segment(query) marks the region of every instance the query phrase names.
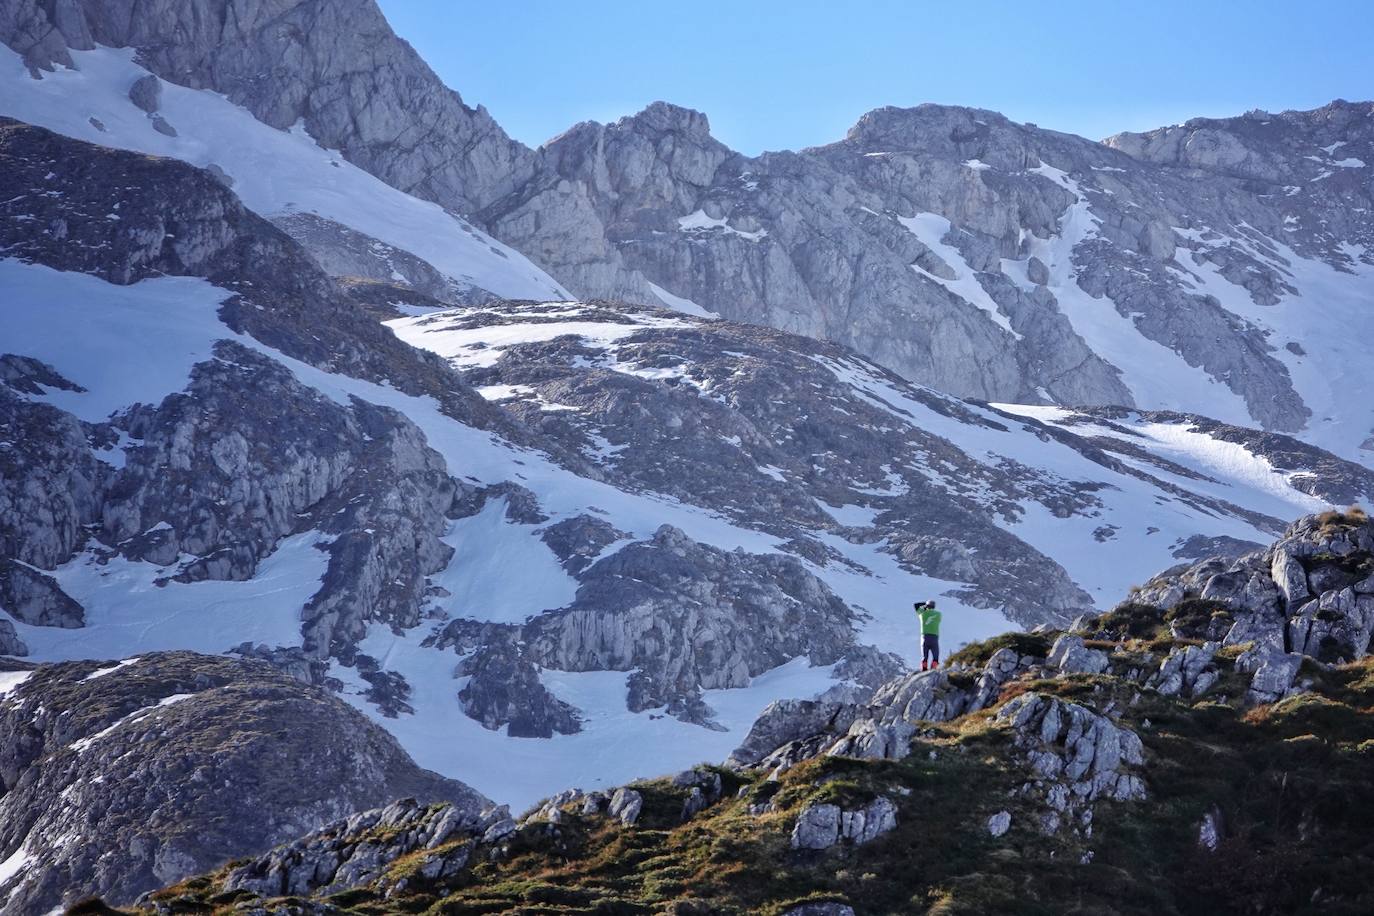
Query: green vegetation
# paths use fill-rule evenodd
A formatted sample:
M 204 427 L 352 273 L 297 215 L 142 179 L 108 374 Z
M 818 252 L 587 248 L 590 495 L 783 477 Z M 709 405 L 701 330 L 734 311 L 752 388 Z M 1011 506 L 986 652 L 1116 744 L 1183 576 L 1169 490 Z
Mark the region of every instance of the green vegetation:
M 602 816 L 581 817 L 573 804 L 556 832 L 542 824 L 526 824 L 510 840 L 505 856 L 475 855 L 464 873 L 440 886 L 418 878 L 418 855 L 394 862 L 387 880 L 407 879 L 407 893 L 385 897 L 379 888 L 358 888 L 328 898 L 341 914 L 780 913 L 805 901 L 845 901 L 862 914 L 1259 914 L 1301 912 L 1352 914 L 1374 911 L 1374 832 L 1374 660 L 1330 668 L 1308 662 L 1313 691 L 1248 711 L 1239 703 L 1247 678 L 1230 670 L 1238 649 L 1220 653 L 1221 682 L 1194 702 L 1161 696 L 1122 677 L 1138 659 L 1166 638 L 1142 625 L 1142 608 L 1127 605 L 1096 631 L 1134 634 L 1114 657 L 1113 673 L 1095 676 L 1024 678 L 1009 684 L 1004 696 L 1035 689 L 1101 708 L 1111 702 L 1147 745 L 1149 801 L 1099 804 L 1091 836 L 1039 833 L 1034 802 L 1011 794 L 1028 776 L 1008 748 L 1008 733 L 989 710 L 925 728 L 902 761 L 866 761 L 829 757 L 803 762 L 775 781 L 723 771 L 723 798 L 686 823 L 679 822 L 687 791 L 664 779 L 637 783 L 645 805 L 640 823 L 628 829 Z M 898 805 L 898 828 L 863 847 L 842 845 L 822 852 L 792 850 L 788 839 L 799 810 L 818 800 L 851 809 L 883 794 Z M 214 896 L 215 881 L 201 877 L 158 894 L 172 912 L 234 913 L 238 895 Z M 971 663 L 1004 646 L 1043 656 L 1052 637 L 1017 634 L 962 649 Z M 1215 852 L 1197 845 L 1202 818 L 1215 810 L 1224 828 Z M 1005 809 L 1014 815 L 1010 832 L 994 839 L 984 827 L 989 815 Z M 1175 615 L 1175 621 L 1200 621 L 1217 610 L 1199 603 Z M 770 808 L 751 816 L 750 805 Z

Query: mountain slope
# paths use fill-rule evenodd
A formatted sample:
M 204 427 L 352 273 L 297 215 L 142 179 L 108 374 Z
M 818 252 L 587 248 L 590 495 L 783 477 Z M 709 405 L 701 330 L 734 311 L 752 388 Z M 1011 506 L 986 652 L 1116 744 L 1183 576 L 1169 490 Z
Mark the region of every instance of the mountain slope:
M 324 690 L 303 685 L 260 662 L 176 653 L 152 653 L 113 664 L 73 662 L 0 672 L 0 787 L 0 913 L 41 913 L 96 893 L 125 904 L 144 891 L 244 855 L 252 855 L 337 818 L 408 795 L 453 804 L 454 819 L 475 822 L 492 803 L 464 785 L 416 767 L 392 737 Z
M 886 685 L 866 704 L 785 702 L 769 708 L 725 766 L 702 766 L 607 793 L 569 791 L 546 800 L 501 837 L 469 834 L 424 850 L 417 841 L 444 810 L 407 804 L 404 817 L 416 827 L 379 839 L 387 865 L 341 875 L 331 863 L 350 860 L 359 834 L 335 827 L 159 892 L 149 901 L 160 913 L 196 912 L 209 898 L 270 907 L 290 886 L 304 912 L 324 912 L 325 900 L 349 913 L 383 905 L 399 911 L 764 913 L 804 916 L 901 912 L 1050 914 L 1074 907 L 1109 913 L 1361 913 L 1372 904 L 1365 873 L 1374 854 L 1365 826 L 1374 798 L 1366 773 L 1374 740 L 1374 668 L 1368 655 L 1374 608 L 1374 528 L 1362 512 L 1301 519 L 1275 545 L 1230 563 L 1212 561 L 1156 577 L 1119 609 L 1063 632 L 1012 634 L 967 648 L 944 670 L 907 675 Z M 1339 638 L 1309 642 L 1323 658 L 1284 651 L 1283 642 L 1315 627 Z
M 573 781 L 611 784 L 729 751 L 768 701 L 798 696 L 860 697 L 894 673 L 917 644 L 910 600 L 943 595 L 952 646 L 1018 623 L 1063 622 L 1166 562 L 1256 543 L 1282 528 L 1280 518 L 1374 489 L 1365 469 L 1283 439 L 1232 428 L 1168 437 L 1105 445 L 1076 431 L 921 389 L 838 347 L 774 331 L 629 305 L 525 302 L 436 311 L 407 287 L 366 284 L 366 305 L 335 286 L 289 236 L 246 209 L 208 169 L 85 144 L 11 121 L 0 127 L 4 307 L 1 311 L 0 598 L 8 650 L 41 661 L 124 657 L 168 649 L 247 653 L 334 687 L 396 736 L 421 765 L 468 782 L 499 801 L 522 804 Z M 1238 465 L 1211 461 L 1224 437 L 1239 437 Z

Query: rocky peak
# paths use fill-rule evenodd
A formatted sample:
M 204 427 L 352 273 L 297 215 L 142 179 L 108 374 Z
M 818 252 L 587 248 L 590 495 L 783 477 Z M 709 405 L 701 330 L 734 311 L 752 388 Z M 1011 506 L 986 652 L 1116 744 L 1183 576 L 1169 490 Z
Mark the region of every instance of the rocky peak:
M 619 119 L 611 127 L 615 129 L 629 129 L 677 134 L 703 144 L 711 140 L 708 116 L 701 112 L 660 100 L 652 103 L 636 114 Z
M 508 137 L 484 109 L 468 107 L 390 27 L 374 0 L 289 0 L 268 4 L 244 0 L 161 1 L 134 5 L 96 0 L 51 3 L 19 0 L 0 11 L 0 40 L 20 52 L 34 70 L 75 64 L 69 51 L 104 46 L 137 49 L 141 64 L 170 82 L 221 92 L 270 125 L 286 130 L 299 121 L 324 148 L 341 150 L 348 159 L 400 189 L 466 212 L 511 192 L 529 176 L 534 153 Z

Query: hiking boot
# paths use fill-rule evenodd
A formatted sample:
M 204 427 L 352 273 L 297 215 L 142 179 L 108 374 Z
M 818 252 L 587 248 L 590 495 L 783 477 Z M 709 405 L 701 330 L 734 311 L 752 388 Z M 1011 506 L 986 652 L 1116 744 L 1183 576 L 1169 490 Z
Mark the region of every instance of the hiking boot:
M 938 669 L 939 665 L 939 664 L 938 660 L 931 663 L 931 670 L 933 670 Z
M 924 661 L 923 661 L 921 665 L 921 671 L 925 671 L 928 670 L 928 663 Z

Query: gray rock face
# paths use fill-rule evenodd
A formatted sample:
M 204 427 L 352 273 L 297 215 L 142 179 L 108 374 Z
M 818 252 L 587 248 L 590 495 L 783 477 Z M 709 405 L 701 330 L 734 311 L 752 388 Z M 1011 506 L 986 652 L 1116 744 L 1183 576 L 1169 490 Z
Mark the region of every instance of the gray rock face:
M 446 88 L 410 46 L 393 34 L 380 10 L 372 0 L 285 0 L 267 5 L 243 0 L 203 0 L 141 4 L 135 12 L 123 4 L 98 0 L 52 4 L 31 0 L 8 3 L 0 18 L 0 40 L 24 55 L 30 67 L 49 69 L 55 64 L 72 65 L 69 49 L 88 49 L 97 45 L 139 48 L 139 61 L 155 74 L 179 84 L 221 92 L 270 125 L 285 130 L 300 120 L 323 148 L 341 150 L 349 160 L 402 190 L 464 212 L 514 190 L 530 172 L 532 153 L 506 136 L 484 109 L 467 107 L 457 93 Z
M 0 850 L 8 859 L 22 848 L 32 863 L 7 883 L 3 914 L 39 913 L 95 893 L 125 903 L 141 892 L 220 865 L 228 858 L 256 853 L 340 817 L 405 795 L 450 802 L 461 812 L 474 812 L 489 802 L 464 785 L 416 767 L 389 735 L 340 700 L 282 675 L 260 663 L 180 653 L 156 653 L 123 664 L 79 662 L 40 666 L 0 700 Z
M 988 818 L 986 825 L 989 834 L 994 838 L 1004 836 L 1010 828 L 1012 821 L 1012 816 L 1009 812 L 1004 810 L 993 815 Z
M 705 115 L 661 102 L 611 125 L 579 123 L 534 153 L 505 137 L 484 110 L 467 108 L 391 31 L 372 0 L 297 0 L 270 8 L 242 0 L 142 5 L 136 15 L 110 0 L 54 4 L 17 0 L 0 16 L 0 37 L 36 68 L 71 62 L 68 50 L 102 44 L 140 48 L 140 60 L 163 79 L 219 91 L 278 128 L 303 120 L 312 137 L 399 188 L 469 215 L 551 271 L 580 296 L 658 302 L 650 282 L 734 318 L 844 343 L 911 379 L 965 396 L 1026 403 L 1134 405 L 1142 369 L 1111 364 L 1112 353 L 1075 310 L 1099 305 L 1121 318 L 1122 331 L 1161 345 L 1241 397 L 1254 421 L 1272 430 L 1300 430 L 1312 414 L 1291 377 L 1287 355 L 1305 351 L 1299 341 L 1281 341 L 1254 311 L 1293 295 L 1315 295 L 1290 272 L 1285 248 L 1347 271 L 1354 261 L 1346 248 L 1371 242 L 1371 192 L 1362 163 L 1374 158 L 1368 103 L 1336 102 L 1313 111 L 1210 120 L 1097 142 L 1011 122 L 991 111 L 930 105 L 869 111 L 839 143 L 801 151 L 743 157 L 711 138 Z
M 273 223 L 302 246 L 328 275 L 335 277 L 371 279 L 391 285 L 395 284 L 434 300 L 436 306 L 482 302 L 492 298 L 492 294 L 470 284 L 464 284 L 441 273 L 427 262 L 406 251 L 379 241 L 358 231 L 311 213 L 293 213 L 274 218 Z
M 13 624 L 8 620 L 0 620 L 0 656 L 22 657 L 28 654 L 28 647 L 18 635 Z
M 84 623 L 84 612 L 81 606 L 62 591 L 54 579 L 25 565 L 0 558 L 0 606 L 19 621 L 31 625 L 70 628 L 82 627 Z
M 1310 415 L 1267 331 L 1202 291 L 1200 278 L 1214 268 L 1242 302 L 1273 304 L 1294 291 L 1276 242 L 1339 266 L 1349 261 L 1338 240 L 1360 245 L 1371 231 L 1339 193 L 1368 205 L 1369 192 L 1357 168 L 1325 168 L 1341 186 L 1320 187 L 1311 151 L 1333 141 L 1356 157 L 1370 145 L 1365 106 L 1347 105 L 1284 117 L 1286 138 L 1255 137 L 1255 146 L 1285 161 L 1289 175 L 1238 176 L 1214 165 L 1179 167 L 1137 144 L 1095 142 L 1013 123 L 993 112 L 929 105 L 869 112 L 840 143 L 799 152 L 744 158 L 711 139 L 704 115 L 660 103 L 611 125 L 581 124 L 547 144 L 527 185 L 482 213 L 492 232 L 523 249 L 579 294 L 653 302 L 643 289 L 645 279 L 730 317 L 845 343 L 911 379 L 963 395 L 993 400 L 1134 405 L 1130 382 L 1077 331 L 1065 300 L 1095 299 L 1132 323 L 1128 330 L 1172 350 L 1242 396 L 1254 420 L 1271 429 L 1299 430 Z M 1078 213 L 1091 214 L 1091 229 L 1074 223 Z

